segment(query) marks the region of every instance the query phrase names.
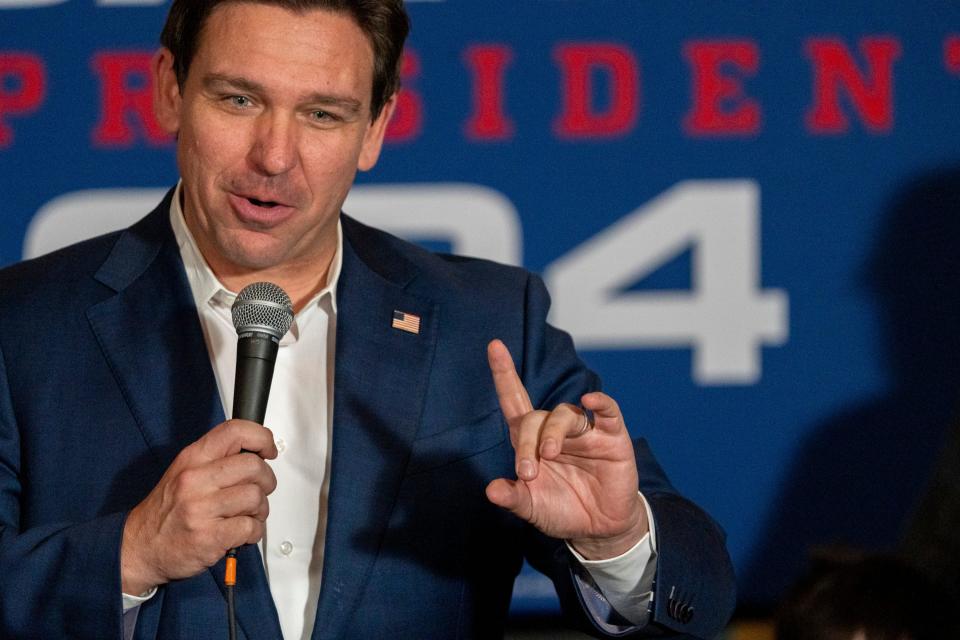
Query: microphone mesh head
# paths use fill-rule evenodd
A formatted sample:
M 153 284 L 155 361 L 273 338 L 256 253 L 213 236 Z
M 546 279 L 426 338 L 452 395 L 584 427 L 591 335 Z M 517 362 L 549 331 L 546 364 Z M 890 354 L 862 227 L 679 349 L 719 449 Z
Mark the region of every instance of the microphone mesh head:
M 269 282 L 258 282 L 246 286 L 238 295 L 231 309 L 233 323 L 238 333 L 255 331 L 269 334 L 279 340 L 285 335 L 293 321 L 292 303 L 288 295 L 281 287 Z

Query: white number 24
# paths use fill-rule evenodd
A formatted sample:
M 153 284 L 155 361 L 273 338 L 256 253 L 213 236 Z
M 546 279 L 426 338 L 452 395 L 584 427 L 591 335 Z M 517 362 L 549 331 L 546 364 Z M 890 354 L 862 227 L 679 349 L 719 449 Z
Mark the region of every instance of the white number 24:
M 693 355 L 692 378 L 700 385 L 754 384 L 762 373 L 761 346 L 784 344 L 788 331 L 788 300 L 784 291 L 760 288 L 759 247 L 759 187 L 751 180 L 682 181 L 548 265 L 544 277 L 553 298 L 552 322 L 571 333 L 580 349 L 691 348 Z M 476 184 L 404 184 L 355 187 L 343 209 L 364 221 L 407 238 L 446 241 L 454 252 L 515 264 L 522 264 L 522 234 L 519 217 L 510 200 L 495 190 Z M 24 258 L 33 257 L 82 239 L 131 224 L 161 199 L 165 189 L 101 189 L 63 194 L 44 205 L 31 221 L 24 243 Z M 625 291 L 689 248 L 692 256 L 690 289 L 674 290 Z

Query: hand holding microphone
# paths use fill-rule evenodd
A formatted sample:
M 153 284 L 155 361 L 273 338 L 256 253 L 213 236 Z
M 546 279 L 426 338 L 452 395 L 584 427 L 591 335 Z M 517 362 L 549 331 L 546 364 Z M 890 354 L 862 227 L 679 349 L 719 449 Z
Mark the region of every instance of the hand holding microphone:
M 268 283 L 257 283 L 242 290 L 234 307 L 234 323 L 238 333 L 238 353 L 233 418 L 217 426 L 180 452 L 149 495 L 130 512 L 124 528 L 121 555 L 122 588 L 124 593 L 138 595 L 157 585 L 195 575 L 215 564 L 231 549 L 244 544 L 255 543 L 262 538 L 269 509 L 266 497 L 276 488 L 276 478 L 265 460 L 276 458 L 277 452 L 272 433 L 258 422 L 263 421 L 278 344 L 292 322 L 292 306 L 282 289 Z

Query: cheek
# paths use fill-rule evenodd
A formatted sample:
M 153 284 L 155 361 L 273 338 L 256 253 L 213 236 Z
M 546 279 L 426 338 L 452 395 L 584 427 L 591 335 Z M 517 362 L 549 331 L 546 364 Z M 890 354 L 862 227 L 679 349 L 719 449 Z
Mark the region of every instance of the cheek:
M 349 156 L 342 155 L 338 156 L 320 154 L 311 156 L 301 155 L 303 163 L 304 172 L 308 180 L 315 182 L 319 181 L 327 183 L 338 182 L 347 174 L 353 165 Z
M 326 182 L 339 182 L 345 179 L 351 180 L 356 170 L 361 148 L 361 140 L 354 134 L 348 135 L 321 137 L 303 140 L 300 150 L 300 155 L 306 176 L 312 181 L 322 179 Z
M 247 135 L 241 123 L 236 121 L 224 122 L 221 118 L 205 117 L 201 114 L 191 120 L 190 125 L 181 131 L 180 145 L 181 149 L 181 159 L 192 165 L 193 169 L 204 174 L 206 179 L 217 176 L 232 167 L 241 166 L 248 152 Z

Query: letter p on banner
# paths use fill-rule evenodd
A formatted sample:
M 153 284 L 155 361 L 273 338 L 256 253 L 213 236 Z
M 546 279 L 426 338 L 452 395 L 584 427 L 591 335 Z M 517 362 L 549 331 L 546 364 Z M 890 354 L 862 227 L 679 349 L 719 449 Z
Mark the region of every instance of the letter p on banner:
M 5 52 L 0 54 L 0 148 L 11 146 L 14 139 L 14 131 L 5 120 L 7 115 L 24 115 L 35 111 L 43 101 L 45 95 L 46 81 L 45 69 L 42 60 L 35 55 L 24 53 Z

